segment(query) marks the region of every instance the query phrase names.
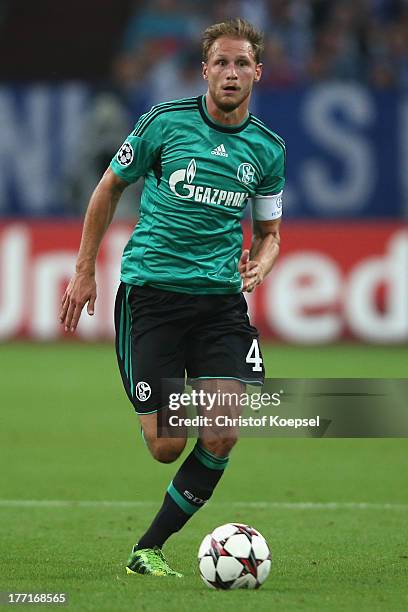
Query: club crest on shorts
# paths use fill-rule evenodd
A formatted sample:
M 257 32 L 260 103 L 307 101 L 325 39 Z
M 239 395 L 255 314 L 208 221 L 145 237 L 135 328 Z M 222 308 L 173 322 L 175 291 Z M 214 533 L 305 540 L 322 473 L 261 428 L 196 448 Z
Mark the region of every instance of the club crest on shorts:
M 138 400 L 143 402 L 148 400 L 151 395 L 151 389 L 150 385 L 146 382 L 145 381 L 142 381 L 138 382 L 135 389 L 135 393 Z
M 124 166 L 128 166 L 133 160 L 134 156 L 134 152 L 132 147 L 130 143 L 126 141 L 123 144 L 119 150 L 116 157 L 120 165 Z

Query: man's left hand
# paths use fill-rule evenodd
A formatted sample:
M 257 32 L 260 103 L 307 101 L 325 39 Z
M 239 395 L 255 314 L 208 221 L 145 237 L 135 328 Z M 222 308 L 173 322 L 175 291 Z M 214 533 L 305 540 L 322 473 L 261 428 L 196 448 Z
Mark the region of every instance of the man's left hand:
M 250 254 L 248 249 L 243 251 L 238 264 L 238 270 L 243 281 L 242 292 L 252 292 L 263 280 L 265 275 L 263 267 L 261 263 L 255 260 L 250 260 Z

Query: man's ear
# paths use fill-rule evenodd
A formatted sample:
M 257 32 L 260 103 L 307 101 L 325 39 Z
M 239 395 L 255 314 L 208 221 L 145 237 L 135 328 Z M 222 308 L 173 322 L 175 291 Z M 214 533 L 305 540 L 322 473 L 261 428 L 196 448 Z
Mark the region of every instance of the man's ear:
M 208 76 L 208 71 L 207 64 L 206 62 L 202 62 L 202 75 L 204 80 L 207 80 Z
M 254 82 L 259 82 L 261 78 L 263 65 L 262 63 L 258 63 L 256 66 L 256 70 L 255 75 Z

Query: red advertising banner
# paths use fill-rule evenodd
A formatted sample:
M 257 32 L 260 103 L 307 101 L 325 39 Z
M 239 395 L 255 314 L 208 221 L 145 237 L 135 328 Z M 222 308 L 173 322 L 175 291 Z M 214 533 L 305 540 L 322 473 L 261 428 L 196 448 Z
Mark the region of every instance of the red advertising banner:
M 281 254 L 275 267 L 262 286 L 247 297 L 253 322 L 259 329 L 263 338 L 274 337 L 287 342 L 308 344 L 331 343 L 346 337 L 373 343 L 404 343 L 408 341 L 408 226 L 401 223 L 374 222 L 310 223 L 288 222 L 283 224 Z M 38 340 L 54 340 L 66 336 L 58 321 L 59 304 L 65 286 L 73 271 L 81 233 L 81 224 L 77 222 L 0 222 L 0 341 L 23 337 Z M 119 278 L 121 253 L 132 229 L 131 225 L 117 222 L 110 229 L 103 242 L 97 266 L 98 296 L 95 315 L 91 318 L 84 312 L 77 333 L 78 338 L 90 340 L 111 338 L 113 334 L 113 306 Z M 250 227 L 247 223 L 244 227 L 245 245 L 250 244 Z

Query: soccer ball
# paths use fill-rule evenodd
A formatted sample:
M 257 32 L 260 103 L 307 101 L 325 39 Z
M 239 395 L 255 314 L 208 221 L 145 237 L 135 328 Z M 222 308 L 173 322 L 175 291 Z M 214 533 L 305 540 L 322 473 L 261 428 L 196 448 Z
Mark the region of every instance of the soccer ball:
M 250 526 L 238 523 L 229 523 L 216 528 L 204 538 L 198 552 L 198 558 L 200 575 L 208 587 L 218 589 L 235 589 L 239 588 L 256 589 L 266 580 L 271 568 L 271 555 L 268 545 L 262 535 L 256 530 Z

